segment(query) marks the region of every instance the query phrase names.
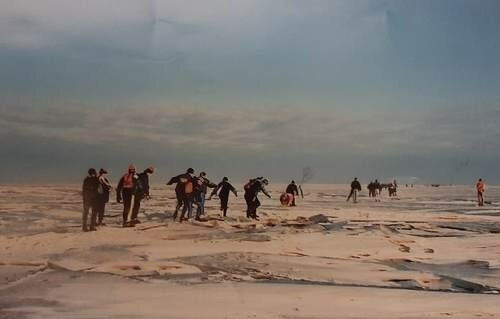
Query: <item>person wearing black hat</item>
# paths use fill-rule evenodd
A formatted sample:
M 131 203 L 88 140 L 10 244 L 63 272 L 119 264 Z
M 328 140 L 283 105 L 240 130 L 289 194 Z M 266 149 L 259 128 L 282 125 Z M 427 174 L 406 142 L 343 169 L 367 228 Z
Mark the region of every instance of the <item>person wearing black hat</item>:
M 111 184 L 107 176 L 108 172 L 104 169 L 100 168 L 99 175 L 98 177 L 99 181 L 98 189 L 97 204 L 97 226 L 104 226 L 103 220 L 105 211 L 105 207 L 109 200 L 110 191 L 112 188 Z
M 97 212 L 97 201 L 99 181 L 96 170 L 93 168 L 88 169 L 88 176 L 84 180 L 82 188 L 83 203 L 82 230 L 86 232 L 89 231 L 88 224 L 88 215 L 91 210 L 90 231 L 95 231 Z
M 173 217 L 174 222 L 178 216 L 178 212 L 181 207 L 183 207 L 183 211 L 185 211 L 183 206 L 187 203 L 190 207 L 186 207 L 186 210 L 192 211 L 192 202 L 189 201 L 190 194 L 186 195 L 186 190 L 192 192 L 192 182 L 194 178 L 194 168 L 188 168 L 185 173 L 172 177 L 166 185 L 171 185 L 176 184 L 175 191 L 176 195 L 177 203 Z M 191 187 L 188 187 L 188 182 L 191 182 Z M 188 212 L 189 217 L 191 213 Z
M 212 196 L 217 194 L 218 191 L 218 196 L 220 200 L 220 209 L 223 213 L 223 216 L 226 217 L 228 208 L 228 205 L 229 195 L 231 191 L 237 198 L 237 192 L 235 188 L 229 183 L 228 177 L 224 177 L 223 179 L 212 192 L 208 199 L 211 199 Z
M 286 189 L 286 193 L 292 195 L 292 202 L 290 206 L 296 206 L 296 196 L 298 196 L 299 195 L 298 188 L 294 180 L 293 179 L 289 185 L 288 185 Z

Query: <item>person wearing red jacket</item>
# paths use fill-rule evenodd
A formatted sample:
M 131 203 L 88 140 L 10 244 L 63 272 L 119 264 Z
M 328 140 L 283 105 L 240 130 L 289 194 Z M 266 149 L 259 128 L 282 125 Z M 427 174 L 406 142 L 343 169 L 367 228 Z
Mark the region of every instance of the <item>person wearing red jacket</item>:
M 141 200 L 150 196 L 149 191 L 149 175 L 154 174 L 154 168 L 152 167 L 147 168 L 143 173 L 137 174 L 135 165 L 131 164 L 129 167 L 128 172 L 121 178 L 117 187 L 117 202 L 119 203 L 123 200 L 124 207 L 123 212 L 123 227 L 133 227 L 140 222 L 137 218 L 140 208 Z

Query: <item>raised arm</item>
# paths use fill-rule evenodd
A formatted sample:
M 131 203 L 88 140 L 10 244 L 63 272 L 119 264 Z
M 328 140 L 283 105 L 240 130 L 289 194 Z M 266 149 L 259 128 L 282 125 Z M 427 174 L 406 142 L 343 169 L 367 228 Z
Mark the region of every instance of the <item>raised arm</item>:
M 238 195 L 236 189 L 230 184 L 229 183 L 230 191 L 237 197 Z
M 172 177 L 166 185 L 173 185 L 174 183 L 178 183 L 179 181 L 180 176 L 174 176 L 176 177 Z
M 261 191 L 269 198 L 271 198 L 271 196 L 268 192 L 264 187 L 265 186 L 261 186 Z
M 101 183 L 108 187 L 110 190 L 112 187 L 112 185 L 111 185 L 109 180 L 106 178 L 102 176 L 99 179 Z
M 217 185 L 215 187 L 211 193 L 209 197 L 210 198 L 215 195 L 217 194 L 217 193 L 220 189 L 222 187 L 223 183 L 222 182 Z
M 218 185 L 214 183 L 207 180 L 207 182 L 206 186 L 209 188 L 211 188 L 215 189 L 219 186 Z

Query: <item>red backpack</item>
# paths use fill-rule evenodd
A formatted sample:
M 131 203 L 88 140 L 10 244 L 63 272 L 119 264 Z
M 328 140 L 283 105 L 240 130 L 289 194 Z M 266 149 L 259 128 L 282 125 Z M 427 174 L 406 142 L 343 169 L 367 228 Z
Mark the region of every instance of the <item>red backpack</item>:
M 185 194 L 191 194 L 193 191 L 193 182 L 191 181 L 189 181 L 185 183 Z
M 244 190 L 248 190 L 254 185 L 255 181 L 255 179 L 250 179 L 244 186 Z

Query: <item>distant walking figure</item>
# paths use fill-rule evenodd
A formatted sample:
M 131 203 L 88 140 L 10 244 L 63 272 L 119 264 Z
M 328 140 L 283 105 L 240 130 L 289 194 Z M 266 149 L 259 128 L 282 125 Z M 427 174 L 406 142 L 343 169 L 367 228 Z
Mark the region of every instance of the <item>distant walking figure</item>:
M 355 203 L 357 203 L 357 193 L 362 189 L 360 184 L 357 178 L 353 178 L 355 179 L 351 182 L 351 190 L 349 196 L 348 196 L 346 201 L 349 201 L 351 198 L 352 196 L 354 204 Z
M 370 181 L 370 182 L 367 187 L 367 188 L 369 192 L 369 197 L 376 197 L 376 194 L 375 185 L 373 181 Z
M 478 206 L 484 206 L 484 199 L 485 185 L 484 181 L 480 178 L 476 184 L 477 196 L 478 202 Z
M 393 182 L 389 184 L 388 188 L 389 196 L 390 197 L 396 197 L 397 195 L 397 191 L 398 185 L 396 180 L 393 180 Z

